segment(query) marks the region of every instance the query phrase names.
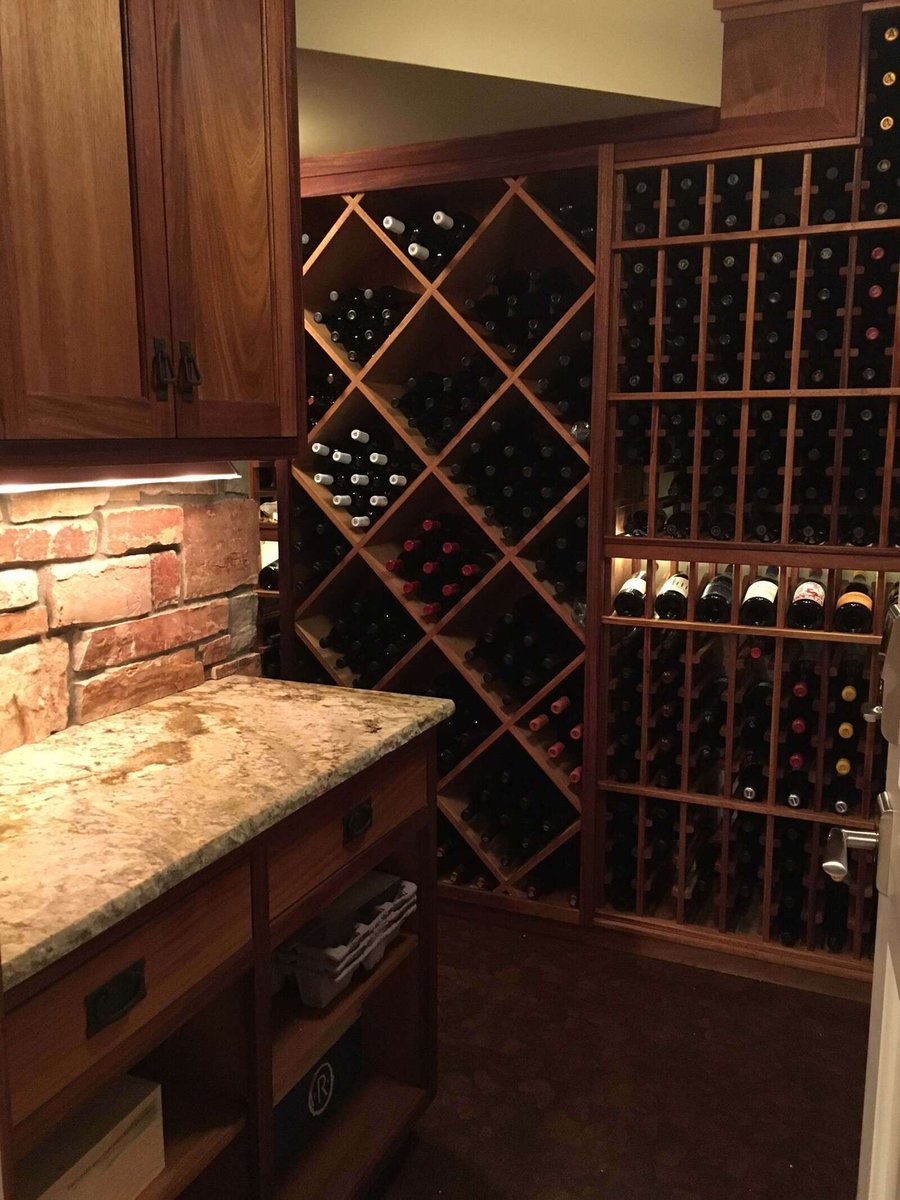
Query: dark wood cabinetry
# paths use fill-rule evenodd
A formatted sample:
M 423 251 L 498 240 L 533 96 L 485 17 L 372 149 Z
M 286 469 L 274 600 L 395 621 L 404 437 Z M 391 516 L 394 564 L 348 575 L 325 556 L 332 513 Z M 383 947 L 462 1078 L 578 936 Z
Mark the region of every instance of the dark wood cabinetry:
M 0 433 L 12 440 L 292 438 L 296 433 L 293 261 L 296 236 L 292 5 L 282 0 L 241 0 L 228 6 L 163 0 L 151 5 L 103 0 L 65 0 L 37 7 L 20 0 L 1 0 L 0 7 L 0 206 L 5 234 L 0 252 Z

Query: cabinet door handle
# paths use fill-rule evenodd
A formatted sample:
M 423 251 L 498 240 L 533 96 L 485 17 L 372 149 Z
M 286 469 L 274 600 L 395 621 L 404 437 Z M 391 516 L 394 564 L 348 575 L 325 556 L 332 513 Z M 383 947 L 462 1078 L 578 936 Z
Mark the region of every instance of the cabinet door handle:
M 354 807 L 343 817 L 343 840 L 345 844 L 363 835 L 372 827 L 373 821 L 372 799 L 367 799 Z
M 153 338 L 154 351 L 152 361 L 152 387 L 160 401 L 165 401 L 168 397 L 168 389 L 176 380 L 175 372 L 171 357 L 169 353 L 167 340 L 163 338 Z
M 203 380 L 190 341 L 180 341 L 179 346 L 178 390 L 186 397 L 190 397 L 193 391 Z
M 86 1037 L 90 1038 L 123 1017 L 146 996 L 145 959 L 140 959 L 114 976 L 84 998 L 86 1016 Z

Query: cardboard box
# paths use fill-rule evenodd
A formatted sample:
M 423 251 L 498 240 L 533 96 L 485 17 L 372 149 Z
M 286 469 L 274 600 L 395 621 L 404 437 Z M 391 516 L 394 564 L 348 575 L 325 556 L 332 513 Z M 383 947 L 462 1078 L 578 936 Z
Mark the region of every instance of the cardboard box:
M 136 1200 L 142 1191 L 165 1168 L 161 1090 L 158 1084 L 128 1075 L 115 1081 L 82 1107 L 34 1151 L 25 1158 L 17 1171 L 17 1197 L 21 1200 Z

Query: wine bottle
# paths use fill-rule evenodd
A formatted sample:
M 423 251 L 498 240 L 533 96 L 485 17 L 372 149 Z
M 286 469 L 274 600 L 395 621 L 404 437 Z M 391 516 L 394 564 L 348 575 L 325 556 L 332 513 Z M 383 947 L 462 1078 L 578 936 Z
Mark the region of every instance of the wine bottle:
M 806 578 L 798 582 L 787 610 L 786 621 L 788 627 L 809 630 L 823 628 L 826 591 L 821 581 L 822 571 L 812 570 Z
M 682 620 L 687 616 L 689 585 L 689 578 L 684 572 L 674 572 L 665 581 L 657 593 L 654 602 L 654 610 L 661 619 L 668 620 Z
M 616 615 L 635 618 L 643 616 L 647 589 L 647 574 L 646 570 L 640 570 L 623 583 L 614 600 L 614 610 Z
M 732 569 L 730 567 L 724 572 L 713 576 L 706 584 L 697 602 L 696 620 L 713 623 L 728 623 L 731 619 L 733 587 Z
M 740 608 L 739 619 L 741 624 L 761 627 L 775 625 L 777 614 L 778 574 L 776 567 L 769 567 L 765 574 L 760 576 L 750 584 L 746 591 Z
M 272 591 L 278 592 L 279 588 L 279 563 L 277 558 L 260 570 L 258 578 L 258 585 L 261 590 Z
M 856 573 L 851 579 L 843 584 L 835 605 L 834 618 L 834 629 L 843 632 L 860 634 L 870 632 L 872 628 L 874 604 L 872 590 L 863 573 Z

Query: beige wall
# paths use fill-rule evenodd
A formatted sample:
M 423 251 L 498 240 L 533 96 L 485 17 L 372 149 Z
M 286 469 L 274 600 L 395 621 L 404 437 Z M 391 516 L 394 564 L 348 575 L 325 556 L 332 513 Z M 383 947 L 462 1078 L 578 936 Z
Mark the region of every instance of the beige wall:
M 301 154 L 305 157 L 573 122 L 626 116 L 678 107 L 668 102 L 587 90 L 299 49 L 298 64 Z
M 698 104 L 718 104 L 721 84 L 721 23 L 709 0 L 425 0 L 327 0 L 297 0 L 298 45 L 302 48 L 564 86 Z

